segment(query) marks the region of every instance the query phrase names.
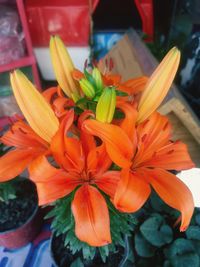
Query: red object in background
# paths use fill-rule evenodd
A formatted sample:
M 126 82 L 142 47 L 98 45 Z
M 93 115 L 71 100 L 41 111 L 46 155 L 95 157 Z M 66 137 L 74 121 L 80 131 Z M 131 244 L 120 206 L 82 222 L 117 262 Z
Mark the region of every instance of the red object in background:
M 135 5 L 136 3 L 137 8 L 142 20 L 142 29 L 145 34 L 147 34 L 147 38 L 145 38 L 145 41 L 148 42 L 152 42 L 153 40 L 154 29 L 153 20 L 153 1 L 151 0 L 135 0 Z
M 90 30 L 90 9 L 88 0 L 26 0 L 25 5 L 29 27 L 30 32 L 33 44 L 36 47 L 45 47 L 49 45 L 49 40 L 51 35 L 58 34 L 62 39 L 66 45 L 71 46 L 88 46 Z M 92 5 L 91 10 L 93 12 L 97 5 L 99 0 L 91 0 Z

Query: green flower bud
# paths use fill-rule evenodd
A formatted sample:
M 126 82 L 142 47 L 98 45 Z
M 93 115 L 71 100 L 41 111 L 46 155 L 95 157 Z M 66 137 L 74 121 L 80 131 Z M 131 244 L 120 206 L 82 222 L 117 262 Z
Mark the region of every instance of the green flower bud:
M 97 90 L 97 92 L 100 92 L 98 93 L 102 92 L 104 86 L 103 83 L 101 74 L 99 70 L 97 70 L 99 69 L 95 67 L 92 72 L 92 77 L 94 78 Z
M 106 123 L 110 123 L 112 120 L 114 115 L 116 104 L 116 92 L 114 88 L 112 88 L 106 87 L 101 95 L 97 104 L 96 111 L 96 119 L 99 121 Z
M 83 92 L 88 98 L 92 99 L 95 95 L 95 90 L 93 86 L 87 79 L 83 78 L 79 81 L 80 85 L 80 86 Z

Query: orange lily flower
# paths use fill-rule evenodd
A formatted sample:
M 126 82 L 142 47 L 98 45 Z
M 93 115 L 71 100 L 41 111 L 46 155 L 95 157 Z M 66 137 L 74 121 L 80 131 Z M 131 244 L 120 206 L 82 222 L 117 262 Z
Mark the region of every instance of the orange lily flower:
M 0 139 L 0 141 L 6 145 L 15 147 L 15 150 L 10 151 L 0 158 L 0 182 L 4 182 L 14 178 L 18 175 L 22 173 L 27 166 L 36 158 L 41 155 L 47 153 L 48 149 L 48 143 L 35 133 L 31 128 L 31 127 L 26 124 L 22 121 L 18 121 L 11 126 L 11 129 L 6 132 Z
M 87 243 L 92 246 L 103 246 L 111 242 L 110 229 L 110 224 L 108 208 L 105 200 L 98 188 L 103 191 L 113 199 L 117 184 L 119 180 L 120 173 L 117 171 L 108 171 L 112 162 L 108 156 L 104 145 L 96 146 L 94 137 L 80 131 L 80 139 L 76 136 L 72 136 L 70 130 L 74 120 L 74 113 L 71 109 L 62 121 L 59 129 L 53 138 L 51 144 L 51 151 L 53 156 L 60 168 L 56 168 L 51 165 L 44 156 L 42 156 L 29 165 L 30 178 L 36 183 L 37 187 L 40 205 L 44 205 L 70 194 L 75 189 L 77 189 L 72 203 L 72 210 L 75 220 L 75 232 L 77 237 L 82 241 Z M 81 125 L 85 116 L 93 114 L 89 111 L 80 115 L 79 125 Z
M 47 101 L 51 106 L 54 111 L 55 115 L 59 118 L 63 118 L 64 115 L 66 115 L 68 109 L 69 109 L 75 105 L 74 101 L 72 99 L 65 97 L 61 90 L 62 89 L 58 86 L 59 87 L 52 87 L 45 90 L 42 94 Z
M 59 122 L 52 109 L 43 97 L 32 84 L 21 72 L 17 70 L 11 74 L 11 82 L 14 94 L 18 104 L 28 122 L 29 122 L 30 126 L 22 121 L 19 121 L 12 125 L 11 129 L 0 138 L 1 142 L 9 146 L 15 147 L 15 150 L 10 150 L 7 154 L 0 158 L 0 182 L 4 182 L 14 178 L 18 175 L 37 157 L 44 154 L 49 153 L 49 144 L 51 140 L 58 128 Z
M 94 120 L 87 120 L 83 123 L 82 127 L 86 132 L 97 136 L 102 139 L 106 146 L 107 152 L 114 163 L 122 167 L 121 176 L 113 201 L 116 208 L 124 212 L 136 212 L 146 201 L 151 193 L 151 185 L 158 194 L 167 204 L 181 212 L 182 220 L 180 230 L 184 231 L 189 224 L 194 208 L 193 198 L 188 188 L 174 175 L 166 170 L 181 170 L 194 167 L 186 148 L 185 144 L 178 142 L 173 142 L 169 141 L 171 136 L 171 127 L 167 118 L 157 113 L 153 113 L 147 120 L 137 126 L 135 124 L 137 120 L 137 112 L 130 104 L 121 102 L 120 108 L 125 112 L 125 119 L 121 122 L 121 127 L 116 125 L 102 123 Z

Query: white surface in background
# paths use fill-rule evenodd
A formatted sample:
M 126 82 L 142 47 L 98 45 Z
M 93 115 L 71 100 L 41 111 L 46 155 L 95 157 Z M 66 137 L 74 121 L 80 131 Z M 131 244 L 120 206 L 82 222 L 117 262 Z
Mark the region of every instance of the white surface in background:
M 176 175 L 189 187 L 189 188 L 193 195 L 195 206 L 196 207 L 200 207 L 200 168 L 193 168 L 189 170 L 182 171 Z
M 42 76 L 45 80 L 55 80 L 55 76 L 53 70 L 52 64 L 51 62 L 49 48 L 34 48 L 34 50 L 36 57 Z M 89 57 L 90 49 L 89 47 L 67 47 L 68 51 L 76 68 L 82 71 L 84 67 L 84 63 L 87 58 Z

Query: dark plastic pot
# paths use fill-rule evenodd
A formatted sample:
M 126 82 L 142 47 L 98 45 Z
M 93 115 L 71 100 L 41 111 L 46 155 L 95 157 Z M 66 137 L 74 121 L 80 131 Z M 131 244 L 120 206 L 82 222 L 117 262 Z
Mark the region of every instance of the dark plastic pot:
M 33 240 L 39 233 L 41 229 L 43 222 L 43 213 L 36 203 L 35 208 L 32 213 L 29 217 L 24 224 L 14 229 L 9 230 L 2 232 L 0 232 L 0 246 L 2 246 L 10 249 L 14 249 L 19 248 L 27 244 Z M 34 184 L 30 181 L 30 183 Z
M 123 267 L 127 266 L 128 256 L 130 252 L 130 250 L 129 241 L 127 237 L 125 237 L 125 248 L 123 248 L 120 250 L 124 252 L 120 253 L 116 253 L 115 257 L 116 255 L 118 263 L 117 264 L 112 265 L 114 261 L 112 260 L 114 259 L 112 255 L 112 259 L 107 258 L 109 259 L 105 263 L 101 262 L 100 265 L 95 262 L 94 262 L 91 260 L 86 261 L 88 262 L 84 262 L 84 266 L 91 267 L 93 266 L 98 267 L 98 266 L 103 267 L 112 266 L 119 267 Z M 50 251 L 53 263 L 55 267 L 66 267 L 71 266 L 71 264 L 72 258 L 74 262 L 79 256 L 81 259 L 80 255 L 76 257 L 72 255 L 68 250 L 67 252 L 67 247 L 65 256 L 67 255 L 68 258 L 67 263 L 70 265 L 63 264 L 65 265 L 60 265 L 56 259 L 55 254 L 54 248 L 53 244 L 55 239 L 55 234 L 53 234 L 51 238 L 50 247 Z M 95 259 L 93 260 L 95 261 Z

